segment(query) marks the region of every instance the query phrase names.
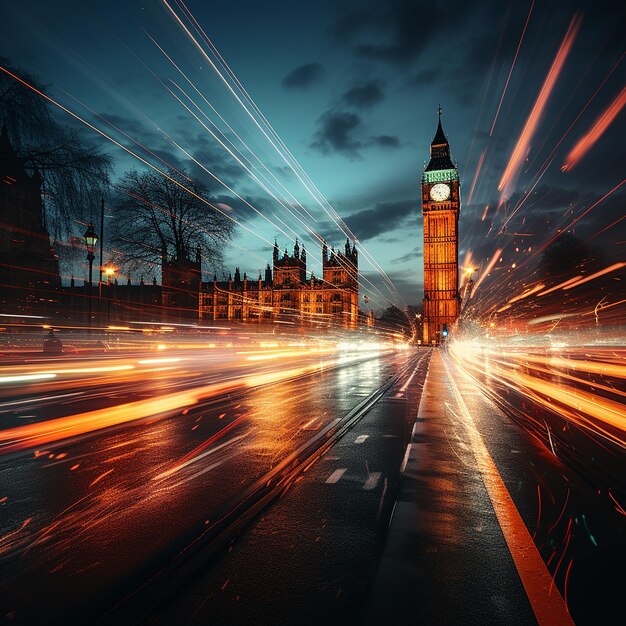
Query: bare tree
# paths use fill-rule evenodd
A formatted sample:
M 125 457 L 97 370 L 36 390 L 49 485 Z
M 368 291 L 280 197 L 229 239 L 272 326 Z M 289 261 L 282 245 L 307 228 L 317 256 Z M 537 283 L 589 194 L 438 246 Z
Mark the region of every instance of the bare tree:
M 179 260 L 197 246 L 201 247 L 203 256 L 213 268 L 221 265 L 223 247 L 234 235 L 234 222 L 218 211 L 211 203 L 207 189 L 197 180 L 170 168 L 165 175 L 155 172 L 140 172 L 133 170 L 127 172 L 116 186 L 117 193 L 114 205 L 114 219 L 112 223 L 113 243 L 130 267 L 147 266 L 154 268 L 159 264 L 163 251 Z
M 42 97 L 5 72 L 0 70 L 0 124 L 6 124 L 11 142 L 27 168 L 39 171 L 43 178 L 45 213 L 48 229 L 55 238 L 70 234 L 74 220 L 86 221 L 96 215 L 100 198 L 108 187 L 111 166 L 109 157 L 97 146 L 85 143 L 77 131 L 64 127 L 55 117 L 48 102 Z M 36 78 L 19 68 L 13 67 L 7 59 L 0 58 L 0 65 L 40 91 L 46 93 L 46 87 L 40 84 Z

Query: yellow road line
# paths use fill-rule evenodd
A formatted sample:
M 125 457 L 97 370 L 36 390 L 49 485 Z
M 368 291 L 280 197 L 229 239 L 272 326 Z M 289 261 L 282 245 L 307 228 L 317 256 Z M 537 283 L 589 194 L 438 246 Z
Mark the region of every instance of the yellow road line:
M 471 445 L 482 478 L 508 547 L 539 626 L 566 626 L 574 624 L 563 599 L 557 588 L 551 585 L 552 578 L 523 521 L 490 455 L 456 384 L 445 357 L 439 355 L 442 360 L 448 376 L 449 382 L 457 403 L 465 419 L 465 425 L 469 431 Z

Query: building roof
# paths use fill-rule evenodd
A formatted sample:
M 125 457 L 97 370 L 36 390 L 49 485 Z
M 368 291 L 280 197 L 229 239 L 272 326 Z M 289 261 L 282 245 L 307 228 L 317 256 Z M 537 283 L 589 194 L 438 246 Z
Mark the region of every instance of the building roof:
M 431 146 L 446 144 L 448 144 L 448 142 L 444 132 L 442 128 L 440 115 L 439 118 L 437 130 L 433 140 L 431 143 Z
M 430 160 L 424 171 L 432 171 L 452 169 L 456 168 L 455 164 L 451 161 L 450 147 L 442 127 L 441 120 L 441 110 L 439 110 L 439 117 L 437 129 L 430 148 Z

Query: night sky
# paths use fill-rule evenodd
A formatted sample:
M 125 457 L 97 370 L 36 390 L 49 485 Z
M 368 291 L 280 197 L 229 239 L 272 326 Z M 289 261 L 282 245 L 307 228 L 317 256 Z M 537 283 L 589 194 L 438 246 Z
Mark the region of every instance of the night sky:
M 461 176 L 461 263 L 470 251 L 475 265 L 484 267 L 497 248 L 503 250 L 503 267 L 521 266 L 515 279 L 523 281 L 524 259 L 624 180 L 626 115 L 622 109 L 574 167 L 561 171 L 569 152 L 618 98 L 625 83 L 624 45 L 625 13 L 618 2 L 578 2 L 535 0 L 529 17 L 532 1 L 486 2 L 402 0 L 382 2 L 205 2 L 189 0 L 188 8 L 311 180 L 392 280 L 399 293 L 384 286 L 374 267 L 362 257 L 360 270 L 381 289 L 363 288 L 377 308 L 392 302 L 415 304 L 422 298 L 422 230 L 419 199 L 420 176 L 437 124 L 437 105 L 443 106 L 442 122 Z M 159 81 L 183 87 L 222 128 L 227 128 L 154 44 L 160 45 L 225 121 L 243 139 L 310 213 L 308 223 L 331 243 L 342 247 L 346 238 L 288 168 L 159 0 L 56 1 L 4 0 L 0 32 L 0 55 L 39 77 L 55 99 L 131 148 L 132 142 L 104 122 L 102 117 L 160 157 L 201 177 L 222 207 L 244 225 L 226 255 L 226 272 L 238 265 L 254 278 L 270 259 L 275 235 L 282 249 L 298 235 L 309 249 L 309 268 L 320 274 L 320 248 L 288 212 L 257 185 Z M 519 167 L 503 196 L 497 187 L 572 21 L 577 14 L 571 45 L 524 152 Z M 613 192 L 573 226 L 576 235 L 587 240 L 624 215 L 624 186 Z M 626 248 L 626 219 L 592 239 L 611 259 L 624 260 Z M 115 175 L 142 164 L 88 130 L 85 139 L 100 143 L 115 160 Z M 239 193 L 270 221 L 263 219 L 190 160 L 172 141 Z M 528 192 L 529 196 L 513 217 L 512 210 Z M 494 127 L 494 120 L 506 84 L 506 91 Z M 68 116 L 60 115 L 61 121 L 76 125 Z

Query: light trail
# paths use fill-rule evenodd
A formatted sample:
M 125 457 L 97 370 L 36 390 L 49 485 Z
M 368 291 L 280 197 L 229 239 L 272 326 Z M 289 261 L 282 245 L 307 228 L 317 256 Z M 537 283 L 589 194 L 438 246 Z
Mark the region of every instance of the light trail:
M 326 214 L 332 219 L 343 235 L 358 242 L 357 238 L 322 194 L 315 186 L 302 167 L 261 112 L 230 69 L 227 71 L 241 91 L 241 98 L 189 29 L 166 0 L 160 0 L 170 13 L 202 56 L 210 65 L 238 103 L 300 182 Z M 393 283 L 380 265 L 359 241 L 360 248 L 364 257 L 368 260 L 380 275 L 393 297 L 406 305 L 402 297 Z M 183 8 L 187 16 L 203 39 L 216 54 L 222 67 L 228 67 L 226 63 L 206 34 L 199 26 L 189 10 L 183 3 L 177 2 L 178 6 Z M 246 105 L 245 99 L 257 113 L 267 130 L 261 124 Z
M 533 107 L 498 185 L 498 190 L 502 192 L 501 201 L 510 194 L 523 163 L 530 149 L 530 143 L 539 125 L 544 110 L 571 49 L 581 22 L 579 17 L 575 16 L 570 23 L 566 34 L 554 60 Z
M 7 366 L 12 375 L 0 378 L 0 383 L 17 384 L 31 383 L 45 386 L 45 395 L 34 401 L 56 400 L 49 392 L 63 390 L 91 380 L 96 390 L 80 399 L 81 404 L 91 403 L 97 398 L 107 398 L 111 388 L 109 383 L 122 381 L 110 378 L 114 373 L 122 373 L 131 378 L 123 378 L 124 382 L 141 384 L 158 381 L 159 395 L 147 398 L 21 425 L 0 430 L 0 455 L 30 449 L 45 448 L 67 439 L 84 435 L 100 430 L 149 418 L 167 417 L 177 411 L 193 406 L 222 394 L 253 387 L 260 387 L 300 377 L 330 368 L 365 361 L 392 351 L 391 343 L 356 343 L 298 348 L 293 347 L 259 352 L 229 353 L 227 360 L 222 353 L 219 361 L 221 374 L 219 380 L 207 383 L 205 378 L 208 365 L 202 357 L 186 361 L 178 357 L 129 359 L 139 365 L 171 364 L 163 378 L 146 380 L 146 373 L 155 370 L 138 368 L 128 362 L 109 367 L 93 365 L 82 368 L 52 368 L 48 371 L 41 371 L 41 365 Z M 194 387 L 181 389 L 181 382 L 202 373 L 203 378 L 195 379 Z M 108 374 L 109 378 L 93 379 L 83 377 L 100 371 Z M 265 361 L 272 361 L 270 370 L 264 365 Z M 34 367 L 40 367 L 39 371 L 31 372 Z M 107 384 L 105 391 L 99 386 Z M 62 374 L 68 378 L 59 379 Z
M 596 121 L 590 130 L 580 139 L 567 156 L 560 170 L 565 171 L 573 169 L 584 157 L 587 153 L 606 131 L 617 116 L 626 103 L 626 88 L 625 86 L 615 99 Z
M 564 290 L 568 290 L 607 274 L 626 266 L 626 262 L 619 262 L 610 266 L 587 277 L 582 278 L 561 288 Z
M 87 121 L 66 107 L 10 71 L 2 66 L 0 66 L 1 70 L 14 79 L 92 130 L 138 160 L 142 163 L 199 200 L 208 207 L 216 211 L 248 232 L 261 239 L 269 245 L 272 243 L 260 236 L 257 230 L 251 228 L 240 222 L 224 211 L 183 185 L 172 177 L 103 131 Z M 371 282 L 371 288 L 383 295 Z M 82 105 L 93 114 L 98 115 L 89 109 L 86 105 Z M 107 121 L 107 123 L 118 130 L 115 126 Z M 390 301 L 383 296 L 383 300 Z M 123 135 L 128 136 L 122 130 Z M 140 145 L 139 142 L 134 142 Z
M 522 45 L 524 38 L 531 16 L 535 2 L 535 0 L 532 0 L 531 4 L 521 35 L 505 84 L 494 118 L 489 134 L 490 138 L 493 133 L 507 89 Z M 470 197 L 471 199 L 471 192 Z
M 483 162 L 486 152 L 486 148 L 484 148 L 479 158 L 479 159 L 470 190 L 468 201 L 468 205 L 471 205 L 473 195 L 478 177 L 482 168 Z M 483 220 L 484 222 L 484 215 Z
M 477 291 L 479 286 L 490 273 L 500 258 L 503 249 L 497 249 L 491 258 L 487 265 L 487 266 L 476 282 L 474 288 L 470 297 Z
M 295 204 L 301 208 L 309 218 L 315 221 L 314 217 L 283 184 L 244 140 L 217 110 L 191 80 L 182 70 L 153 37 L 148 34 L 147 35 L 158 49 L 194 90 L 203 101 L 235 137 L 265 172 L 269 175 L 291 200 Z M 223 141 L 227 143 L 239 154 L 241 158 L 247 161 L 250 167 L 254 167 L 253 163 L 247 158 L 208 116 L 206 113 L 202 112 L 211 125 L 220 135 Z M 264 179 L 269 184 L 277 191 L 264 175 L 260 173 Z M 286 200 L 286 196 L 281 194 L 284 202 Z M 178 88 L 182 90 L 177 84 Z
M 549 245 L 559 237 L 562 233 L 567 231 L 601 203 L 618 190 L 626 183 L 626 178 L 605 194 L 592 205 L 578 216 L 578 217 L 568 224 L 566 228 L 562 229 L 551 238 L 541 248 L 537 249 L 537 253 L 541 252 Z
M 5 384 L 12 385 L 17 383 L 30 382 L 55 378 L 57 374 L 51 373 L 38 373 L 34 374 L 28 374 L 8 376 L 0 376 L 0 384 Z
M 586 431 L 589 431 L 626 450 L 626 407 L 623 401 L 624 393 L 604 383 L 607 377 L 611 379 L 626 380 L 626 359 L 622 349 L 622 360 L 616 364 L 611 361 L 616 351 L 612 348 L 594 348 L 598 361 L 591 361 L 575 348 L 563 349 L 583 358 L 570 358 L 551 354 L 546 356 L 540 353 L 540 348 L 513 346 L 504 344 L 494 347 L 479 340 L 466 342 L 461 340 L 450 344 L 450 351 L 457 364 L 478 383 L 481 389 L 495 391 L 500 387 L 513 390 L 534 403 L 560 415 Z M 525 416 L 532 421 L 536 421 L 532 413 L 527 411 Z
M 252 170 L 252 163 L 220 132 L 224 139 L 222 140 L 149 68 L 142 62 L 144 66 L 153 76 L 184 108 L 238 164 L 252 179 L 290 215 L 294 218 L 316 243 L 321 244 L 325 241 L 302 217 L 294 212 L 289 205 L 285 204 L 286 199 L 283 195 L 282 200 L 260 180 Z M 293 240 L 298 236 L 295 230 L 287 224 L 274 213 L 273 215 L 290 233 L 286 232 L 258 210 L 244 198 L 207 168 L 174 140 L 168 136 L 171 143 L 187 157 L 265 220 L 287 237 Z M 208 106 L 215 112 L 215 109 L 171 57 L 155 39 L 148 34 L 149 38 L 164 56 L 199 95 Z M 180 91 L 207 121 L 212 126 L 219 130 L 197 103 L 176 82 L 170 81 Z M 384 302 L 392 303 L 360 270 L 358 276 L 368 284 L 370 289 L 378 293 Z M 236 133 L 234 133 L 242 144 L 257 161 L 261 162 L 259 158 Z M 301 204 L 295 198 L 291 193 L 287 192 L 309 218 L 313 219 L 309 211 Z M 344 223 L 337 213 L 335 223 L 340 227 L 338 220 Z M 367 252 L 360 243 L 362 253 L 367 256 Z M 250 168 L 245 164 L 242 159 L 250 163 Z M 351 233 L 353 240 L 357 241 L 356 237 Z M 278 181 L 276 177 L 270 172 L 271 176 Z M 224 118 L 216 112 L 220 119 Z M 374 263 L 373 259 L 369 259 L 370 263 Z M 307 174 L 302 169 L 303 175 Z M 264 167 L 269 173 L 268 168 Z
M 506 227 L 511 219 L 517 214 L 549 169 L 554 160 L 556 151 L 569 134 L 585 111 L 590 105 L 609 78 L 620 64 L 624 57 L 623 53 L 619 59 L 604 78 L 574 119 L 568 128 L 555 145 L 538 170 L 529 192 L 522 197 L 500 228 L 500 233 Z

